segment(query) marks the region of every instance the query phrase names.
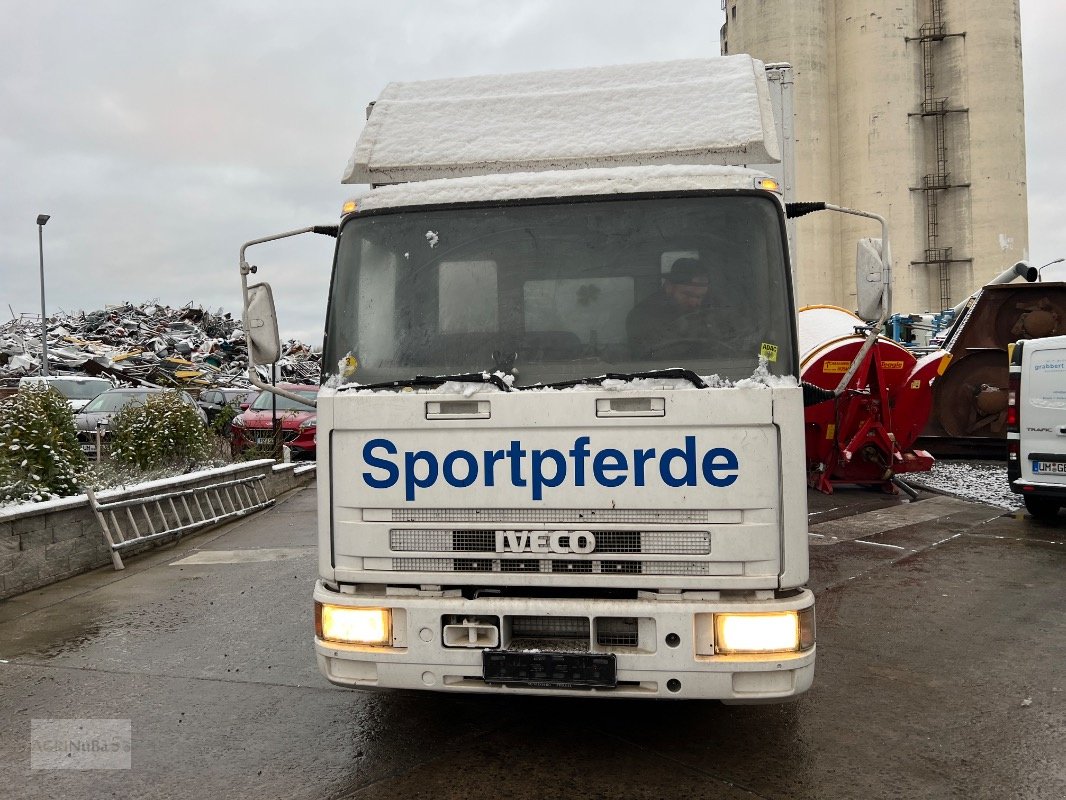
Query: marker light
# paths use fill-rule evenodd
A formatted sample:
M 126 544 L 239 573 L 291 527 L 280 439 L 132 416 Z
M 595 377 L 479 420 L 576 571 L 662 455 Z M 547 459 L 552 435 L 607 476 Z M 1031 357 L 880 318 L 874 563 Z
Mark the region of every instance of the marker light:
M 332 641 L 357 644 L 374 645 L 383 645 L 391 643 L 391 609 L 371 608 L 357 608 L 316 603 L 316 613 L 317 631 L 321 639 Z
M 779 182 L 771 178 L 759 178 L 755 180 L 755 188 L 780 193 L 781 191 Z
M 814 645 L 815 638 L 814 625 L 814 607 L 798 611 L 773 613 L 731 614 L 715 614 L 715 651 L 722 654 L 788 652 L 808 649 Z
M 342 207 L 342 216 L 346 215 L 353 212 L 357 210 L 358 206 L 356 200 L 350 199 L 345 202 Z
M 1006 410 L 1006 424 L 1008 433 L 1018 433 L 1020 429 L 1020 423 L 1018 402 L 1021 386 L 1021 375 L 1020 371 L 1011 371 L 1008 375 L 1008 406 Z

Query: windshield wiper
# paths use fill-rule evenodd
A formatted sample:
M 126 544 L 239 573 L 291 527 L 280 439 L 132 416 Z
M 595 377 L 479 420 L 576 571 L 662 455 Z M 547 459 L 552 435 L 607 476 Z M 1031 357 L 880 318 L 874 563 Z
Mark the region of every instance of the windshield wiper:
M 618 380 L 625 381 L 643 378 L 668 378 L 688 380 L 697 388 L 708 388 L 708 384 L 697 374 L 690 369 L 682 368 L 666 368 L 639 372 L 625 373 L 607 373 L 601 376 L 584 378 L 540 385 L 545 388 L 567 388 L 580 385 L 590 385 L 601 384 L 606 380 Z M 517 387 L 521 389 L 532 388 L 539 388 L 532 386 Z
M 369 384 L 348 384 L 340 386 L 337 390 L 354 389 L 362 390 L 367 389 L 374 390 L 396 388 L 438 386 L 450 381 L 461 382 L 484 383 L 492 384 L 503 391 L 510 392 L 514 389 L 497 374 L 484 372 L 470 373 L 435 376 L 416 375 L 412 378 Z

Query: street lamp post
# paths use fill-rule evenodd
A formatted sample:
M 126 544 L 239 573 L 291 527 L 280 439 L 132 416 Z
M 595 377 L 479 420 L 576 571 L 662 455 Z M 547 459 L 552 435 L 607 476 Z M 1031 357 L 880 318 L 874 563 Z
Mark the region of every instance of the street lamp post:
M 45 214 L 40 214 L 37 218 L 37 222 L 39 234 L 40 274 L 41 296 L 41 323 L 42 357 L 41 365 L 42 369 L 42 376 L 49 377 L 48 364 L 47 331 L 43 253 L 43 227 L 51 217 Z
M 1038 268 L 1037 273 L 1037 281 L 1042 283 L 1041 272 L 1045 267 L 1062 262 L 1066 259 L 1062 258 L 1058 258 Z

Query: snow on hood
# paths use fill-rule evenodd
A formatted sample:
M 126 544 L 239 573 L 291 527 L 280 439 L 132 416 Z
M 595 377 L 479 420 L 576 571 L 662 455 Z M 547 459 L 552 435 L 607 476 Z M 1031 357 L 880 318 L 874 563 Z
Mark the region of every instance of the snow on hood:
M 491 383 L 455 381 L 446 381 L 438 386 L 424 387 L 396 387 L 369 389 L 363 388 L 357 383 L 345 383 L 335 374 L 323 386 L 319 396 L 338 394 L 450 394 L 468 397 L 478 394 L 490 394 L 503 393 L 503 389 Z M 606 379 L 598 383 L 579 384 L 565 387 L 537 386 L 522 387 L 521 392 L 566 392 L 639 391 L 671 391 L 700 390 L 688 380 L 677 378 L 634 378 L 629 380 Z M 760 358 L 758 366 L 751 377 L 734 381 L 716 375 L 700 376 L 710 389 L 794 388 L 800 385 L 794 376 L 778 376 L 770 373 L 765 358 Z M 514 386 L 514 376 L 500 372 L 492 373 L 510 386 Z M 490 373 L 481 373 L 487 377 Z

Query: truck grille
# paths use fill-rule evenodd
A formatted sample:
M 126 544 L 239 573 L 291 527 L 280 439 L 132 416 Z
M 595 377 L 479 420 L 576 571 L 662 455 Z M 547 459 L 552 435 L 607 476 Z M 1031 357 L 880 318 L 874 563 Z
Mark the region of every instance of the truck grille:
M 710 563 L 691 561 L 637 561 L 525 559 L 465 558 L 392 558 L 391 563 L 393 571 L 436 572 L 468 572 L 493 573 L 520 572 L 590 574 L 624 574 L 666 576 L 674 575 L 689 576 L 711 575 Z
M 512 626 L 511 638 L 583 639 L 587 641 L 590 636 L 590 619 L 586 617 L 555 617 L 515 616 L 510 618 Z
M 605 617 L 596 619 L 596 644 L 601 647 L 636 647 L 638 643 L 638 620 L 634 618 L 613 618 Z
M 507 648 L 512 650 L 535 649 L 547 651 L 556 650 L 568 652 L 581 651 L 611 652 L 640 647 L 640 628 L 638 618 L 604 617 L 509 616 L 504 618 L 503 637 Z M 648 632 L 654 640 L 654 627 Z
M 618 554 L 706 555 L 711 552 L 711 534 L 707 531 L 595 531 L 596 544 L 593 553 Z M 424 530 L 394 529 L 389 532 L 390 549 L 397 552 L 411 551 L 434 553 L 468 552 L 473 553 L 496 553 L 496 530 L 468 530 L 436 529 Z M 563 537 L 563 542 L 568 544 L 568 537 Z

